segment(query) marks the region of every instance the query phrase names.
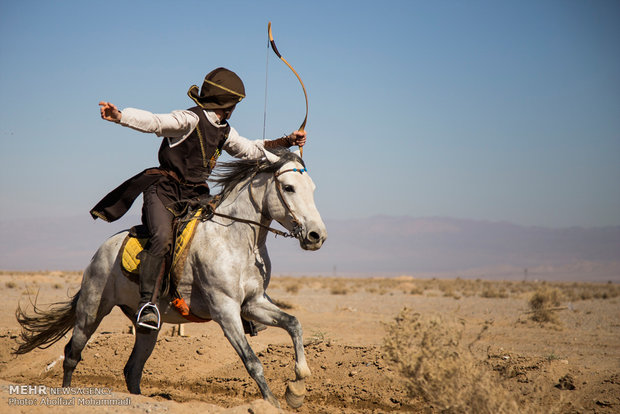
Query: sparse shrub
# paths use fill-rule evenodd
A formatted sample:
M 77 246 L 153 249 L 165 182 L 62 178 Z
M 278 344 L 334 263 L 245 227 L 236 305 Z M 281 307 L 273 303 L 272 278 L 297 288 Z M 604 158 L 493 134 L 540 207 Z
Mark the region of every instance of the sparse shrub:
M 598 299 L 610 299 L 618 297 L 620 294 L 620 285 L 609 283 L 605 284 L 583 283 L 573 283 L 569 285 L 563 286 L 562 291 L 567 300 L 572 301 Z
M 458 299 L 462 298 L 461 297 L 456 291 L 451 288 L 446 288 L 444 289 L 443 290 L 443 296 L 446 297 L 451 297 L 458 300 Z
M 486 284 L 488 285 L 484 286 L 480 296 L 484 298 L 508 298 L 509 296 L 505 288 L 502 287 L 498 289 L 497 287 L 490 284 Z
M 583 288 L 580 290 L 579 299 L 584 300 L 588 300 L 593 298 L 593 294 L 591 289 L 583 289 Z
M 414 295 L 423 295 L 424 291 L 421 287 L 417 286 L 414 287 L 410 289 L 409 294 Z
M 387 335 L 384 341 L 384 351 L 387 358 L 404 378 L 409 397 L 420 397 L 443 413 L 509 413 L 520 412 L 515 398 L 497 382 L 497 375 L 475 359 L 467 346 L 462 344 L 464 323 L 449 323 L 438 317 L 425 320 L 417 313 L 404 309 L 397 317 L 395 321 L 387 326 Z
M 331 294 L 334 295 L 345 295 L 349 292 L 345 285 L 336 285 L 338 286 L 333 286 L 330 291 Z
M 9 281 L 5 283 L 5 286 L 8 288 L 12 288 L 10 289 L 17 287 L 17 284 L 13 281 Z
M 285 290 L 289 293 L 293 294 L 297 294 L 299 291 L 299 284 L 295 283 L 293 283 L 287 285 Z
M 449 280 L 436 280 L 438 290 L 445 294 L 446 293 L 451 294 L 454 290 L 454 285 L 453 281 Z
M 561 357 L 557 355 L 553 352 L 552 352 L 548 355 L 547 355 L 545 359 L 550 362 L 555 360 L 559 360 L 562 359 Z
M 531 310 L 531 319 L 535 321 L 544 323 L 546 322 L 558 324 L 559 322 L 553 308 L 560 305 L 561 292 L 556 288 L 551 288 L 545 285 L 538 289 L 534 294 L 529 301 L 529 305 Z
M 344 281 L 341 279 L 334 279 L 328 286 L 329 290 L 332 295 L 345 295 L 349 293 L 349 289 L 346 281 Z
M 461 292 L 464 297 L 471 297 L 476 295 L 475 291 L 469 288 L 467 288 Z
M 436 281 L 439 291 L 442 292 L 444 297 L 452 297 L 459 300 L 460 296 L 455 292 L 454 283 L 454 282 L 450 280 L 439 280 L 437 281 Z
M 319 344 L 323 342 L 330 342 L 331 344 L 331 340 L 328 340 L 327 337 L 326 333 L 322 331 L 316 331 L 315 329 L 303 345 L 307 345 L 305 346 Z

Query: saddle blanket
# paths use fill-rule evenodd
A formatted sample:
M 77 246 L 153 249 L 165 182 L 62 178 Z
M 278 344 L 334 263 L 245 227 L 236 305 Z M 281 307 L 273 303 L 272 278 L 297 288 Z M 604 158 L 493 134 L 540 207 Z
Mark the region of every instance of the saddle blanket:
M 180 276 L 190 243 L 193 238 L 196 226 L 203 210 L 199 208 L 189 221 L 185 222 L 183 227 L 179 226 L 174 244 L 172 259 L 169 272 L 178 276 Z M 123 243 L 122 249 L 121 260 L 122 268 L 127 275 L 135 276 L 139 275 L 139 270 L 140 260 L 138 257 L 139 253 L 144 249 L 148 241 L 148 237 L 135 236 L 129 233 Z

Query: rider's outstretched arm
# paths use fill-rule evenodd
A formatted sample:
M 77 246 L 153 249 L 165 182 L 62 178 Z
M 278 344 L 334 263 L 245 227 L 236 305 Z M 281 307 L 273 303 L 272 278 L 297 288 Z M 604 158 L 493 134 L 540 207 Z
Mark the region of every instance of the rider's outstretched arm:
M 190 111 L 182 110 L 174 111 L 168 114 L 154 114 L 148 111 L 134 108 L 126 108 L 121 112 L 113 103 L 102 101 L 99 104 L 102 119 L 120 124 L 145 133 L 153 133 L 159 137 L 179 138 L 183 138 L 189 135 L 195 128 L 199 120 L 197 115 Z

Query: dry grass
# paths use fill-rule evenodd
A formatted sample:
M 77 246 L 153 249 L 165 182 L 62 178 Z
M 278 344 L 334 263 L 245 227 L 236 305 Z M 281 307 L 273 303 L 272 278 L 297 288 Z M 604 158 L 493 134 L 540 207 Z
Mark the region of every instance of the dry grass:
M 566 284 L 562 290 L 565 297 L 570 301 L 574 301 L 594 299 L 611 299 L 620 296 L 620 285 L 611 283 L 603 284 L 577 283 L 572 283 L 570 284 Z
M 515 281 L 496 281 L 477 279 L 418 279 L 411 277 L 346 278 L 342 277 L 303 277 L 280 276 L 272 278 L 269 290 L 280 289 L 289 294 L 300 294 L 303 289 L 324 290 L 329 294 L 336 295 L 352 295 L 358 292 L 365 292 L 377 295 L 390 295 L 394 294 L 415 295 L 421 295 L 431 297 L 450 297 L 456 300 L 471 297 L 529 300 L 531 296 L 541 289 L 557 289 L 567 302 L 576 302 L 581 300 L 604 299 L 611 299 L 620 297 L 620 285 L 611 283 L 561 282 Z
M 420 397 L 438 411 L 444 413 L 492 413 L 497 414 L 523 412 L 515 397 L 502 387 L 496 374 L 483 363 L 476 360 L 468 347 L 462 343 L 463 338 L 464 324 L 457 322 L 448 322 L 440 317 L 425 319 L 419 314 L 404 309 L 391 324 L 387 325 L 387 335 L 384 342 L 384 349 L 386 356 L 405 381 L 409 396 L 413 398 Z
M 620 284 L 608 283 L 524 281 L 497 281 L 477 279 L 436 279 L 420 279 L 410 276 L 390 277 L 356 278 L 313 276 L 294 277 L 290 276 L 278 276 L 271 279 L 269 290 L 282 290 L 288 295 L 303 294 L 303 289 L 324 290 L 331 295 L 352 295 L 358 292 L 364 292 L 380 295 L 388 295 L 401 294 L 414 296 L 419 295 L 430 297 L 450 297 L 456 300 L 472 297 L 493 298 L 508 298 L 528 301 L 538 290 L 548 288 L 558 290 L 565 301 L 573 303 L 583 300 L 612 299 L 620 297 Z M 81 271 L 55 271 L 25 272 L 0 270 L 0 278 L 4 277 L 4 285 L 10 289 L 23 287 L 20 278 L 33 276 L 47 278 L 46 280 L 37 281 L 38 285 L 49 283 L 50 288 L 59 289 L 67 283 L 80 282 Z
M 340 285 L 336 285 L 338 286 L 334 286 L 330 289 L 330 293 L 333 295 L 346 295 L 350 292 L 349 291 L 346 286 Z
M 506 287 L 502 285 L 498 285 L 497 283 L 492 283 L 488 281 L 484 281 L 482 285 L 482 290 L 479 295 L 484 298 L 506 298 L 511 297 L 507 291 Z
M 290 283 L 286 285 L 285 289 L 287 293 L 296 294 L 298 294 L 300 288 L 300 284 L 298 283 Z
M 555 288 L 551 288 L 547 286 L 543 286 L 535 292 L 529 300 L 529 304 L 531 311 L 531 319 L 537 322 L 560 324 L 559 320 L 555 312 L 555 308 L 559 306 L 561 302 L 561 293 L 559 289 Z

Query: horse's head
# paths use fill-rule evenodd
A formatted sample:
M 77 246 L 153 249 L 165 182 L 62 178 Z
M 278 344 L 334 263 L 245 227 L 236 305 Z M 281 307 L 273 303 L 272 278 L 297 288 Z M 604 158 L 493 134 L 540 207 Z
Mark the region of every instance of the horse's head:
M 277 155 L 265 150 L 266 158 L 271 164 L 278 167 L 273 174 L 273 184 L 269 186 L 265 194 L 267 208 L 270 216 L 297 237 L 302 248 L 306 250 L 316 250 L 320 248 L 327 237 L 326 228 L 315 205 L 313 194 L 316 187 L 309 175 L 304 163 L 297 153 L 281 152 Z

